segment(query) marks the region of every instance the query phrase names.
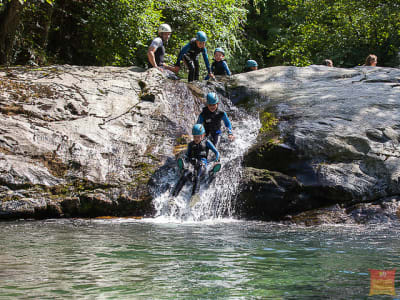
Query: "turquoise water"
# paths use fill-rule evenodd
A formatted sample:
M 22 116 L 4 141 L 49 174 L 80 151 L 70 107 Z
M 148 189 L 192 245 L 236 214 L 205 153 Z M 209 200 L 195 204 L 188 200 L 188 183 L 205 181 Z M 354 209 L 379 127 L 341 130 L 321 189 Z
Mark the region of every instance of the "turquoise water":
M 186 223 L 170 222 L 159 220 L 133 220 L 125 219 L 103 220 L 71 220 L 21 221 L 0 223 L 0 299 L 394 299 L 390 296 L 368 297 L 370 281 L 368 269 L 391 269 L 400 267 L 400 245 L 398 224 L 381 226 L 337 226 L 303 227 L 229 220 Z M 396 279 L 396 291 L 400 294 L 400 282 Z

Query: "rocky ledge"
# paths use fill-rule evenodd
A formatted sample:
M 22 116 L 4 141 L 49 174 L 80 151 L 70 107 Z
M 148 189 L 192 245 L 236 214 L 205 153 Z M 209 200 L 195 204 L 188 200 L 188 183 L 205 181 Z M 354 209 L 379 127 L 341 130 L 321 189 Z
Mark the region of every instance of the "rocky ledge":
M 195 96 L 185 83 L 168 79 L 156 69 L 146 71 L 136 68 L 54 66 L 36 69 L 20 67 L 0 70 L 0 179 L 0 218 L 97 216 L 101 215 L 134 216 L 152 214 L 152 205 L 147 183 L 156 168 L 164 163 L 181 144 L 186 144 L 185 135 L 200 109 L 201 97 Z
M 262 126 L 258 141 L 245 157 L 245 177 L 237 204 L 237 210 L 243 217 L 270 220 L 290 219 L 301 222 L 307 214 L 303 213 L 298 219 L 292 217 L 300 212 L 307 211 L 312 215 L 321 215 L 325 208 L 328 215 L 337 212 L 348 221 L 362 222 L 363 213 L 356 213 L 364 210 L 373 211 L 372 207 L 381 207 L 374 211 L 397 219 L 400 193 L 400 149 L 399 145 L 400 131 L 400 69 L 373 67 L 359 67 L 352 69 L 331 68 L 322 66 L 310 66 L 305 68 L 287 67 L 275 67 L 234 76 L 234 82 L 230 86 L 232 97 L 236 103 L 258 112 L 262 122 Z M 337 217 L 335 222 L 343 222 Z M 384 209 L 390 206 L 389 212 Z

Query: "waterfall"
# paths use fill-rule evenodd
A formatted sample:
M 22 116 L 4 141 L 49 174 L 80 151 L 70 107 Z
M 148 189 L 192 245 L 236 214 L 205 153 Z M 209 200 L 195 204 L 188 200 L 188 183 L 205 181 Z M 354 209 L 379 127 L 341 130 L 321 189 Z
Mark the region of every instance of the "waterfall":
M 231 121 L 235 138 L 233 142 L 229 142 L 224 124 L 222 124 L 222 129 L 223 133 L 218 147 L 222 169 L 217 173 L 214 181 L 210 185 L 201 184 L 199 193 L 200 199 L 194 206 L 190 206 L 191 190 L 192 186 L 190 182 L 187 182 L 180 193 L 178 197 L 172 197 L 170 193 L 180 177 L 180 173 L 175 162 L 171 160 L 164 169 L 156 177 L 151 191 L 154 196 L 153 202 L 156 212 L 155 216 L 180 221 L 195 221 L 227 217 L 231 217 L 234 213 L 234 207 L 233 202 L 238 192 L 240 182 L 242 175 L 242 160 L 243 156 L 247 150 L 256 140 L 260 126 L 258 115 L 251 115 L 241 108 L 234 106 L 230 100 L 219 94 L 220 103 L 220 107 L 227 112 L 228 116 Z M 210 151 L 209 158 L 213 157 L 213 153 Z

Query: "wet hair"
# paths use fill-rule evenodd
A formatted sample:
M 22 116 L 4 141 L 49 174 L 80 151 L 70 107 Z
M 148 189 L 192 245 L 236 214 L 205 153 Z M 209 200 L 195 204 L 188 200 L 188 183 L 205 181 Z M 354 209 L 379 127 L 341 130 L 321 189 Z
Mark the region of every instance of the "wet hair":
M 333 68 L 333 64 L 332 60 L 328 59 L 326 59 L 323 61 L 323 65 L 328 66 L 332 66 Z
M 365 66 L 371 66 L 373 62 L 377 62 L 377 56 L 373 54 L 369 54 L 371 55 L 368 55 L 365 61 L 364 67 Z

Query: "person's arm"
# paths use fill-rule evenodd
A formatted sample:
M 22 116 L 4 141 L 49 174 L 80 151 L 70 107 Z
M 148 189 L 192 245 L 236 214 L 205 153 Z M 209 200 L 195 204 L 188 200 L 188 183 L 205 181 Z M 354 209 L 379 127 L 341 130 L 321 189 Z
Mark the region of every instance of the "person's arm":
M 204 123 L 204 119 L 202 115 L 203 114 L 200 114 L 196 123 L 197 124 L 203 124 Z
M 230 121 L 225 111 L 222 118 L 222 119 L 224 123 L 227 128 L 230 135 L 232 134 L 232 126 Z
M 156 60 L 155 62 L 155 57 L 154 52 L 155 54 L 156 49 L 152 47 L 149 47 L 147 54 L 148 60 L 153 67 L 157 67 Z
M 155 53 L 159 46 L 160 47 L 162 44 L 162 42 L 160 38 L 155 38 L 152 42 L 150 46 L 149 47 L 147 54 L 148 60 L 152 66 L 156 68 L 159 67 L 156 62 L 155 57 Z
M 212 77 L 213 77 L 210 66 L 208 57 L 207 50 L 206 48 L 203 48 L 202 53 L 203 57 L 208 73 Z
M 232 132 L 232 126 L 230 121 L 225 111 L 222 119 L 224 123 L 228 130 L 228 137 L 230 141 L 233 141 L 235 138 Z
M 175 65 L 176 66 L 180 67 L 180 63 L 183 58 L 183 55 L 187 53 L 189 51 L 190 47 L 190 43 L 189 43 L 185 45 L 181 50 L 179 54 L 176 62 Z
M 220 155 L 218 151 L 215 147 L 213 143 L 211 141 L 207 140 L 206 144 L 207 148 L 208 148 L 212 151 L 214 152 L 215 156 L 214 162 L 215 161 L 219 161 Z
M 230 76 L 231 76 L 231 73 L 227 64 L 226 61 L 223 61 L 223 63 L 224 69 L 227 75 Z

